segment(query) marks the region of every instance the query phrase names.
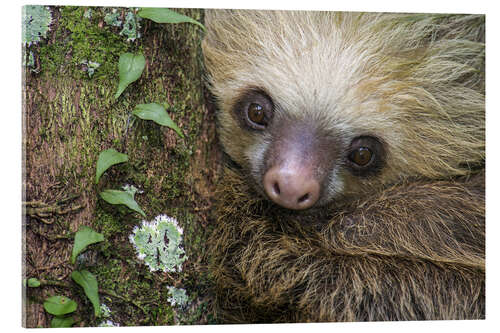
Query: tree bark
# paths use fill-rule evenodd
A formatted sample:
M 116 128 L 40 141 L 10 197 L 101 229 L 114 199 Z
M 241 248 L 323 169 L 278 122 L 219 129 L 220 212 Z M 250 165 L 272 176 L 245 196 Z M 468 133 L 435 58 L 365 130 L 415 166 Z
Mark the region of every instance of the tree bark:
M 158 24 L 144 19 L 139 21 L 141 37 L 130 43 L 120 32 L 122 28 L 105 23 L 106 14 L 112 13 L 112 8 L 50 7 L 53 20 L 47 38 L 25 49 L 34 56 L 34 65 L 24 68 L 23 135 L 23 200 L 26 204 L 24 224 L 24 277 L 65 282 L 63 286 L 51 283 L 38 288 L 27 288 L 24 300 L 24 327 L 49 327 L 52 316 L 43 311 L 42 303 L 49 296 L 63 294 L 77 301 L 78 308 L 74 315 L 78 326 L 95 326 L 100 321 L 93 317 L 92 307 L 82 291 L 71 279 L 71 272 L 77 267 L 69 263 L 75 233 L 83 224 L 105 235 L 105 242 L 91 247 L 87 260 L 79 264 L 96 276 L 101 289 L 108 292 L 100 295 L 101 301 L 110 307 L 119 325 L 162 325 L 178 323 L 206 323 L 210 321 L 209 281 L 204 266 L 204 236 L 210 221 L 211 193 L 218 174 L 217 160 L 221 157 L 216 143 L 213 107 L 206 106 L 200 45 L 203 31 L 194 24 Z M 132 211 L 108 204 L 98 197 L 103 189 L 119 189 L 126 184 L 131 184 L 144 192 L 134 197 L 150 221 L 160 213 L 175 217 L 184 229 L 184 239 L 188 260 L 180 274 L 152 273 L 137 260 L 128 238 L 134 227 L 140 224 L 141 217 Z M 124 52 L 143 53 L 146 59 L 146 67 L 140 79 L 129 86 L 118 100 L 114 98 L 118 83 L 118 58 Z M 183 139 L 169 128 L 136 118 L 131 114 L 135 105 L 154 102 L 167 105 L 167 112 L 184 133 Z M 129 161 L 112 167 L 94 184 L 98 154 L 109 147 L 128 155 Z M 187 315 L 181 315 L 168 304 L 166 284 L 185 288 L 193 301 Z M 202 10 L 179 10 L 198 21 L 202 20 Z M 134 9 L 117 8 L 121 21 Z M 93 75 L 89 77 L 89 61 L 100 62 Z M 202 312 L 196 319 L 190 314 Z

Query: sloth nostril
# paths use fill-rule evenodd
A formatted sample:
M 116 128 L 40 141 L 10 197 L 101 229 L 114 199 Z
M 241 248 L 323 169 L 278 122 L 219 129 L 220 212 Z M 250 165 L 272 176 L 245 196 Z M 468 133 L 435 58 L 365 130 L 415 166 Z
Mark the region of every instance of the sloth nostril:
M 273 188 L 275 192 L 275 193 L 279 195 L 281 191 L 280 192 L 280 188 L 278 182 L 275 182 L 273 186 Z
M 309 198 L 309 193 L 307 193 L 305 194 L 299 198 L 298 197 L 298 202 L 299 204 L 304 202 L 308 200 Z

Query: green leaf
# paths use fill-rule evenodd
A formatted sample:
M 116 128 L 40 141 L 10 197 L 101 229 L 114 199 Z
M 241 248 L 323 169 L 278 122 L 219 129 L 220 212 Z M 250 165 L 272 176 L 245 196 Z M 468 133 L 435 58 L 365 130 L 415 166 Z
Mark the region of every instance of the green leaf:
M 104 236 L 101 234 L 96 232 L 90 228 L 86 226 L 82 226 L 75 234 L 75 240 L 71 257 L 71 263 L 74 264 L 76 260 L 76 258 L 88 245 L 104 241 Z
M 132 113 L 136 116 L 144 120 L 151 120 L 163 126 L 166 126 L 176 131 L 179 136 L 184 137 L 182 132 L 176 124 L 172 120 L 162 105 L 155 103 L 151 103 L 149 104 L 140 104 L 136 106 Z
M 118 98 L 127 87 L 130 84 L 140 78 L 145 66 L 146 61 L 142 54 L 125 53 L 120 55 L 119 62 L 119 82 L 118 89 L 115 95 L 115 99 Z
M 71 327 L 76 323 L 74 319 L 71 317 L 57 317 L 57 316 L 53 318 L 50 325 L 51 328 L 66 328 Z
M 195 20 L 189 17 L 166 8 L 141 8 L 138 13 L 140 17 L 149 19 L 157 23 L 192 23 L 200 26 L 203 30 L 207 30 L 202 24 Z
M 121 163 L 128 161 L 128 155 L 119 152 L 112 148 L 110 148 L 101 152 L 99 155 L 96 168 L 96 184 L 98 183 L 101 176 L 107 169 L 113 165 Z
M 134 196 L 130 192 L 117 190 L 106 190 L 100 193 L 101 198 L 107 202 L 114 205 L 118 204 L 122 204 L 146 217 L 145 213 L 141 209 L 134 199 Z
M 67 297 L 63 296 L 52 296 L 46 300 L 43 304 L 46 311 L 51 314 L 58 316 L 63 315 L 74 312 L 77 307 L 77 303 Z
M 27 280 L 28 287 L 33 287 L 31 288 L 39 287 L 41 285 L 39 280 L 35 278 L 31 278 Z
M 83 288 L 85 293 L 93 305 L 94 309 L 94 313 L 96 317 L 100 317 L 100 305 L 98 293 L 98 284 L 95 276 L 85 269 L 81 271 L 73 271 L 71 275 L 72 279 L 77 283 Z

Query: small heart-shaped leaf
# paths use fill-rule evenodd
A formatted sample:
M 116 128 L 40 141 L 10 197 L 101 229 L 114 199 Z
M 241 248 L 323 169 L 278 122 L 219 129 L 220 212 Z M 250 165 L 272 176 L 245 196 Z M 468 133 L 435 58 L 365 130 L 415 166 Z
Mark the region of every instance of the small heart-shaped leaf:
M 52 296 L 46 300 L 43 304 L 44 307 L 47 312 L 54 315 L 59 316 L 74 312 L 77 307 L 77 303 L 67 297 L 63 296 Z
M 117 99 L 129 85 L 135 81 L 140 78 L 144 69 L 146 62 L 144 56 L 141 54 L 123 53 L 125 54 L 120 55 L 119 62 L 119 83 L 117 91 L 115 95 L 115 99 Z
M 95 276 L 85 269 L 81 271 L 73 271 L 71 275 L 72 279 L 77 283 L 83 288 L 85 293 L 93 305 L 94 309 L 94 313 L 96 317 L 100 317 L 100 305 L 98 293 L 98 284 Z
M 184 137 L 181 131 L 178 126 L 174 123 L 162 105 L 155 103 L 151 103 L 149 104 L 140 104 L 136 106 L 132 113 L 136 116 L 144 120 L 151 120 L 163 126 L 166 126 L 176 131 L 179 136 Z
M 203 30 L 207 30 L 202 24 L 195 20 L 189 17 L 166 8 L 141 8 L 138 13 L 140 17 L 149 19 L 157 23 L 192 23 L 200 26 Z
M 71 263 L 74 264 L 76 260 L 76 258 L 88 245 L 104 241 L 104 236 L 101 234 L 96 232 L 90 228 L 86 226 L 81 226 L 79 230 L 75 233 L 75 239 L 72 253 L 71 258 Z
M 71 327 L 75 324 L 75 320 L 71 317 L 57 317 L 57 316 L 53 318 L 50 325 L 51 328 L 66 328 Z
M 128 161 L 128 155 L 119 152 L 112 148 L 100 152 L 96 167 L 96 178 L 95 182 L 98 183 L 101 176 L 107 169 L 113 165 L 121 163 Z
M 145 213 L 141 209 L 134 199 L 134 196 L 130 192 L 117 190 L 106 190 L 100 193 L 101 198 L 107 202 L 114 205 L 121 204 L 125 205 L 129 208 L 139 213 L 143 216 L 146 217 Z
M 27 283 L 28 287 L 35 288 L 40 286 L 41 284 L 39 280 L 35 278 L 31 278 L 27 280 Z

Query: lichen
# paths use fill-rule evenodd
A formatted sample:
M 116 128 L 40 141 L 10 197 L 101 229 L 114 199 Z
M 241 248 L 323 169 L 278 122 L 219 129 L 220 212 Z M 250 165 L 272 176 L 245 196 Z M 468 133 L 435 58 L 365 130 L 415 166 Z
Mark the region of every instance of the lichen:
M 89 61 L 86 59 L 85 59 L 81 61 L 81 64 L 84 65 L 84 71 L 86 71 L 90 78 L 92 77 L 94 73 L 100 65 L 99 63 L 91 61 Z
M 140 194 L 144 192 L 133 185 L 129 184 L 125 184 L 122 188 L 123 190 L 129 193 L 133 196 L 135 196 L 136 193 L 138 193 Z
M 23 7 L 22 20 L 22 29 L 23 44 L 29 47 L 32 43 L 36 43 L 40 41 L 42 37 L 46 38 L 49 27 L 52 21 L 51 13 L 48 7 L 39 5 L 28 5 Z
M 113 9 L 112 12 L 106 14 L 104 18 L 105 23 L 110 26 L 117 27 L 122 27 L 122 29 L 118 34 L 127 37 L 128 42 L 134 41 L 135 39 L 140 38 L 140 31 L 139 33 L 140 26 L 139 21 L 142 19 L 136 15 L 132 10 L 128 11 L 125 15 L 124 22 L 120 19 L 121 15 L 117 10 L 118 9 Z
M 121 325 L 118 323 L 114 322 L 111 318 L 111 311 L 107 305 L 103 303 L 101 303 L 100 307 L 101 313 L 101 317 L 104 319 L 99 323 L 98 327 L 118 327 Z
M 100 307 L 101 311 L 101 315 L 103 318 L 107 318 L 111 317 L 111 311 L 108 306 L 104 303 L 101 303 Z
M 85 17 L 83 18 L 89 19 L 93 18 L 92 17 L 93 12 L 91 8 L 90 8 L 85 11 L 83 16 Z
M 105 23 L 111 26 L 115 26 L 119 27 L 122 25 L 122 21 L 120 19 L 119 21 L 120 13 L 117 12 L 117 9 L 113 9 L 111 13 L 107 13 L 104 18 Z
M 23 66 L 28 66 L 26 67 L 34 68 L 35 66 L 34 54 L 33 51 L 30 51 L 28 54 L 28 59 L 25 58 L 27 57 L 23 57 L 22 61 Z
M 140 32 L 139 33 L 140 26 L 139 22 L 141 18 L 134 14 L 134 13 L 130 11 L 126 13 L 125 20 L 125 21 L 123 25 L 123 29 L 120 31 L 120 35 L 123 35 L 127 37 L 127 41 L 133 41 L 136 39 L 141 37 Z
M 182 265 L 187 258 L 184 250 L 181 245 L 183 229 L 178 224 L 176 219 L 163 215 L 159 215 L 152 222 L 142 221 L 142 227 L 136 226 L 129 238 L 130 242 L 133 244 L 139 259 L 145 262 L 152 272 L 158 271 L 169 272 L 180 272 L 182 269 Z
M 169 294 L 170 295 L 168 299 L 167 299 L 173 307 L 174 306 L 185 307 L 188 303 L 189 298 L 188 297 L 185 289 L 173 287 L 174 286 L 168 286 Z
M 117 327 L 121 326 L 119 324 L 114 322 L 110 320 L 106 320 L 104 321 L 99 324 L 99 327 Z

